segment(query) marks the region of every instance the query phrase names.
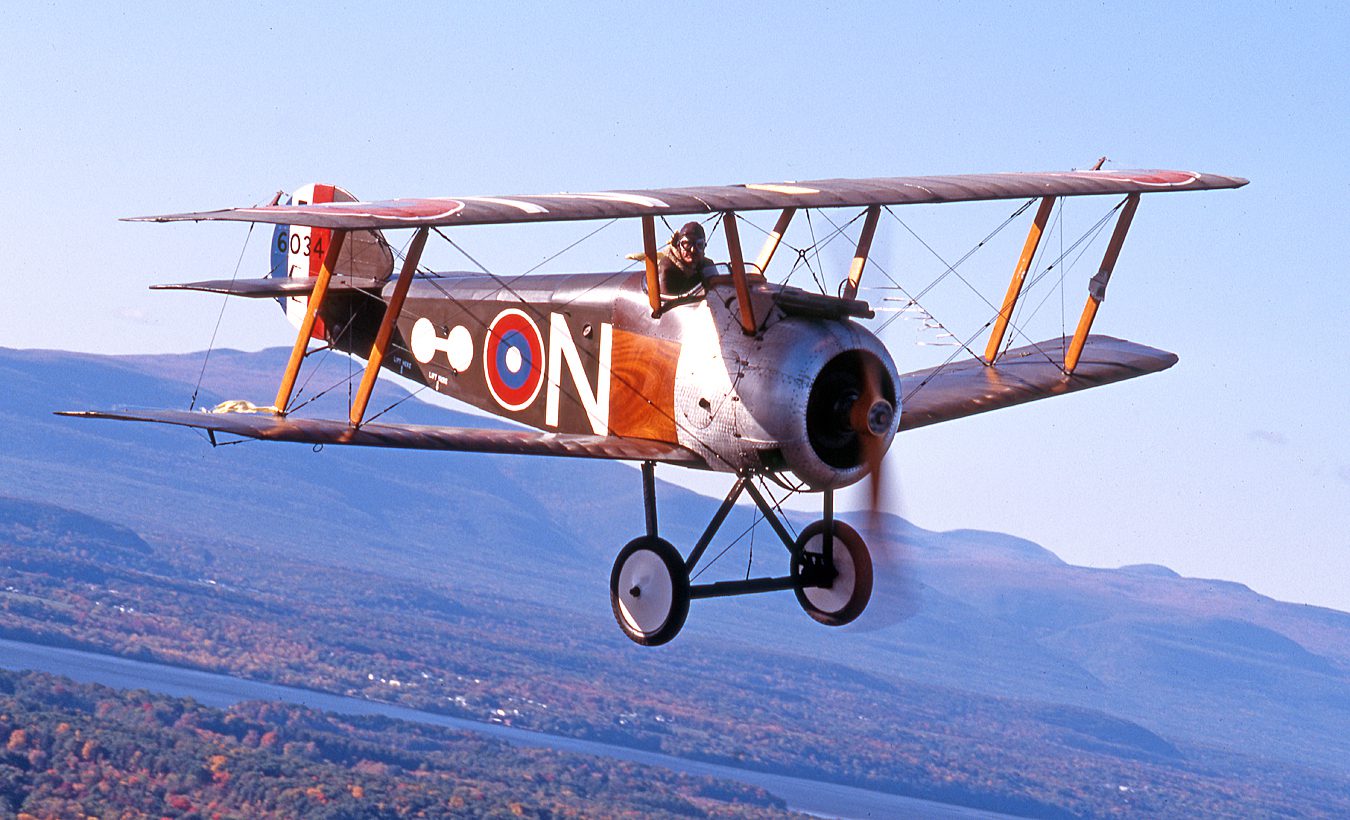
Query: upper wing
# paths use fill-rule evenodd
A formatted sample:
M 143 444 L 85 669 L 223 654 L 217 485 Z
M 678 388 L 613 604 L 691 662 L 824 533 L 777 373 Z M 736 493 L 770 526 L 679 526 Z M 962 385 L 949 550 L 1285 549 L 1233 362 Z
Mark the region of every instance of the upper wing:
M 1178 361 L 1175 354 L 1112 337 L 1095 335 L 1087 337 L 1079 363 L 1071 377 L 1063 373 L 1063 352 L 1070 338 L 1056 339 L 1007 351 L 994 366 L 971 360 L 904 374 L 901 378 L 902 412 L 899 427 L 901 431 L 1132 378 L 1167 369 Z
M 68 416 L 162 423 L 189 427 L 263 440 L 324 444 L 343 444 L 394 448 L 653 461 L 695 466 L 707 466 L 696 454 L 679 446 L 651 440 L 610 436 L 548 433 L 525 430 L 500 430 L 403 424 L 365 424 L 357 429 L 345 421 L 288 418 L 265 413 L 221 412 L 217 413 L 169 410 L 145 410 L 141 411 L 75 411 L 58 413 Z
M 336 229 L 433 227 L 464 225 L 581 220 L 795 208 L 816 208 L 934 203 L 1050 196 L 1070 196 L 1236 188 L 1248 183 L 1246 179 L 1186 171 L 1150 170 L 1112 170 L 819 180 L 801 182 L 517 196 L 480 196 L 250 207 L 131 218 L 152 222 L 217 220 L 304 225 Z

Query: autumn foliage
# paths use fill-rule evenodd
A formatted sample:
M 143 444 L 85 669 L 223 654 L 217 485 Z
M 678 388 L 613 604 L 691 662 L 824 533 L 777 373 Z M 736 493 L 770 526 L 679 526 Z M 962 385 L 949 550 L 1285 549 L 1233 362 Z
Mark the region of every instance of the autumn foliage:
M 76 684 L 45 674 L 0 671 L 0 736 L 9 739 L 0 755 L 0 817 L 129 817 L 242 818 L 474 817 L 697 816 L 780 817 L 783 805 L 759 791 L 596 758 L 517 748 L 476 735 L 376 718 L 340 718 L 299 707 L 249 702 L 225 711 L 204 707 L 190 700 Z M 277 739 L 268 747 L 261 740 L 270 733 Z

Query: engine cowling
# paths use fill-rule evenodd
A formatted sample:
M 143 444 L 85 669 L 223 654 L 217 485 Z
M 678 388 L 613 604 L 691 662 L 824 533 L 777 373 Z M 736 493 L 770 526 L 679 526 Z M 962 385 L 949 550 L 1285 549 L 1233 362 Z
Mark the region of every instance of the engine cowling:
M 870 469 L 867 446 L 889 449 L 900 414 L 899 379 L 893 360 L 877 337 L 853 322 L 787 318 L 772 324 L 760 337 L 747 337 L 736 328 L 725 328 L 723 333 L 686 333 L 676 381 L 676 412 L 681 414 L 680 443 L 702 454 L 716 470 L 766 469 L 790 473 L 814 490 L 843 487 L 859 481 Z M 692 342 L 702 337 L 712 343 Z

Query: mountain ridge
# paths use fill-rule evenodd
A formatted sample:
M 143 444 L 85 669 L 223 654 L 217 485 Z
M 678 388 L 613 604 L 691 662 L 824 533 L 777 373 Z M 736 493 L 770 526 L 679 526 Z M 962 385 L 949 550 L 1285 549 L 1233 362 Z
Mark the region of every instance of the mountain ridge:
M 1139 726 L 1142 755 L 1191 744 L 1233 749 L 1257 748 L 1291 762 L 1350 767 L 1350 614 L 1276 601 L 1230 581 L 1185 578 L 1156 565 L 1108 569 L 1076 567 L 1026 539 L 978 530 L 929 531 L 889 516 L 871 541 L 892 541 L 910 565 L 898 569 L 879 559 L 876 600 L 855 628 L 829 632 L 807 622 L 788 595 L 699 603 L 678 643 L 771 645 L 882 680 L 897 677 L 999 697 L 1020 697 L 1103 715 L 1105 739 L 1081 731 L 1081 743 L 1113 745 L 1110 718 Z M 48 410 L 104 407 L 128 400 L 182 407 L 202 370 L 200 354 L 119 357 L 0 349 L 0 373 L 14 388 L 0 400 L 0 475 L 11 496 L 62 506 L 135 531 L 149 543 L 204 530 L 253 550 L 404 577 L 444 576 L 493 593 L 535 596 L 581 617 L 596 630 L 614 630 L 605 602 L 609 562 L 622 543 L 642 530 L 640 488 L 634 471 L 612 465 L 462 454 L 397 453 L 250 444 L 212 449 L 191 432 L 56 418 Z M 266 393 L 286 351 L 215 351 L 197 399 L 199 404 Z M 679 546 L 692 543 L 717 501 L 662 482 L 660 489 L 662 532 Z M 479 424 L 483 420 L 413 400 L 396 384 L 385 384 L 371 407 L 398 403 L 389 417 L 426 423 Z M 777 574 L 785 560 L 771 547 L 755 551 L 754 566 Z M 918 590 L 919 612 L 906 620 L 887 616 L 912 605 L 905 591 Z M 726 529 L 732 535 L 752 518 L 738 509 Z M 171 518 L 143 500 L 152 496 L 176 512 Z

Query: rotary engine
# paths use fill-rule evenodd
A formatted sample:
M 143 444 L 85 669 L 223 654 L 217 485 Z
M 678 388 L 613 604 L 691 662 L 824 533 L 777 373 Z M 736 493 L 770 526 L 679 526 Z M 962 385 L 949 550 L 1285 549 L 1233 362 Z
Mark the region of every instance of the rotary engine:
M 681 414 L 680 443 L 701 454 L 718 470 L 768 469 L 792 473 L 814 490 L 843 487 L 861 480 L 879 460 L 894 439 L 900 412 L 898 373 L 888 351 L 874 335 L 852 322 L 788 318 L 771 325 L 759 339 L 745 336 L 736 330 L 719 334 L 686 334 L 676 381 L 677 413 Z M 689 338 L 711 338 L 713 346 L 688 345 Z

